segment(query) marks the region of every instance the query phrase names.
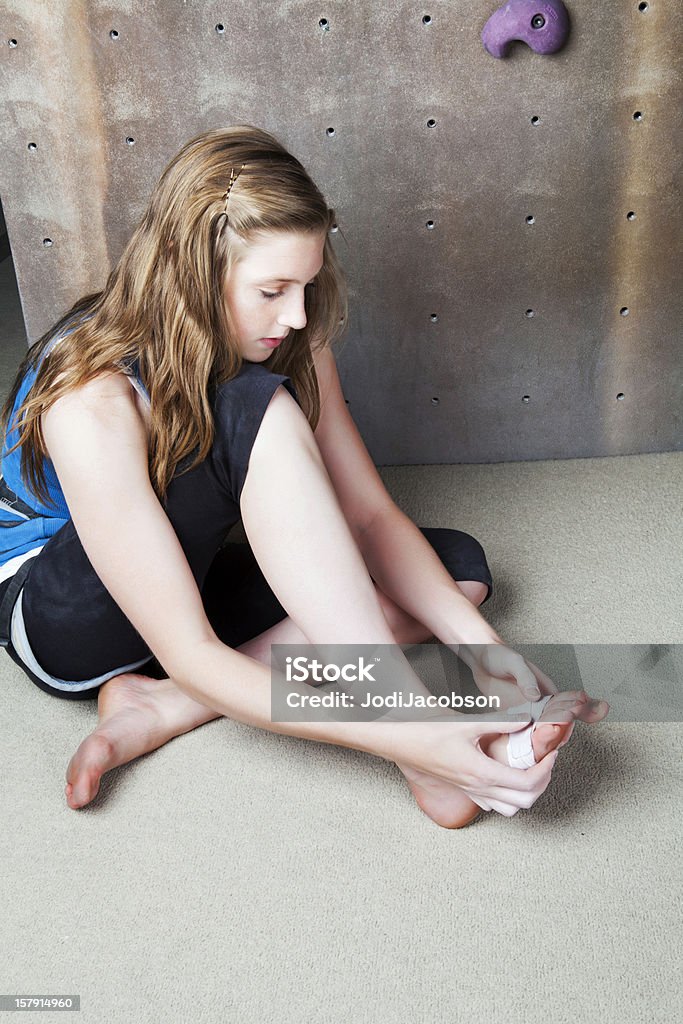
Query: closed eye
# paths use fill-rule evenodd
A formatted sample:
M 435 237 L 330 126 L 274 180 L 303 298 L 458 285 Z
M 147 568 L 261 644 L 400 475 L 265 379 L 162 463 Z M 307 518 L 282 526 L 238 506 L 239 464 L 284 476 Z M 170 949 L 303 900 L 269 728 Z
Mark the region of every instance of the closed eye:
M 266 292 L 261 289 L 259 289 L 263 297 L 267 300 L 271 301 L 283 295 L 284 293 L 283 291 L 271 292 Z M 316 287 L 314 282 L 310 282 L 304 287 L 312 289 Z

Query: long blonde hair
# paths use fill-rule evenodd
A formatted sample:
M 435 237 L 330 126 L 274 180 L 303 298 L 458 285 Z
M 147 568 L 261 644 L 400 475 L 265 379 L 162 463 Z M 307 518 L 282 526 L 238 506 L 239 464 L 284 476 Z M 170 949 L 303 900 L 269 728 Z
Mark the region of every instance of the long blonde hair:
M 312 430 L 320 416 L 320 397 L 312 353 L 333 343 L 346 328 L 348 301 L 346 280 L 328 236 L 336 216 L 304 168 L 271 134 L 247 124 L 205 132 L 189 141 L 168 164 L 153 191 L 149 205 L 102 291 L 84 296 L 28 350 L 0 416 L 4 434 L 26 370 L 38 366 L 45 346 L 75 318 L 88 316 L 43 359 L 35 381 L 9 429 L 20 428 L 19 440 L 9 451 L 21 446 L 21 475 L 26 486 L 45 504 L 50 503 L 42 460 L 47 454 L 39 416 L 63 395 L 105 371 L 119 371 L 136 360 L 151 401 L 150 480 L 161 502 L 179 463 L 197 449 L 195 460 L 181 470 L 185 473 L 208 457 L 215 436 L 210 396 L 218 385 L 237 376 L 243 364 L 231 316 L 223 301 L 224 277 L 240 259 L 235 240 L 248 245 L 261 232 L 325 233 L 322 268 L 306 298 L 307 327 L 290 333 L 287 342 L 263 363 L 272 372 L 290 375 Z M 232 169 L 236 174 L 244 166 L 230 191 L 227 215 L 225 197 Z

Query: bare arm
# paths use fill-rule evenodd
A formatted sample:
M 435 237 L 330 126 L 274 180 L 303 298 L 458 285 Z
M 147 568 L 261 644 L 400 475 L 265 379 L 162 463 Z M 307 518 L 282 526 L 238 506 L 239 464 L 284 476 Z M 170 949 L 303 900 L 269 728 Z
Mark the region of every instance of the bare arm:
M 442 641 L 451 645 L 502 642 L 497 634 L 458 587 L 427 540 L 415 525 L 397 506 L 387 491 L 346 406 L 332 352 L 326 349 L 317 354 L 316 363 L 321 392 L 321 417 L 315 432 L 316 439 L 342 508 L 371 576 L 383 592 Z
M 100 378 L 61 398 L 42 417 L 43 435 L 77 532 L 86 554 L 104 585 L 178 687 L 199 702 L 231 718 L 272 731 L 352 747 L 388 757 L 387 729 L 372 728 L 373 723 L 271 722 L 271 670 L 267 666 L 222 644 L 205 615 L 200 592 L 177 536 L 153 490 L 148 474 L 146 433 L 129 389 L 122 391 L 113 378 Z M 311 693 L 310 688 L 284 682 L 280 684 L 285 692 Z
M 358 543 L 371 576 L 380 588 L 402 608 L 427 627 L 442 642 L 451 645 L 502 643 L 501 639 L 457 586 L 432 547 L 418 528 L 396 505 L 392 504 L 378 513 L 358 539 Z

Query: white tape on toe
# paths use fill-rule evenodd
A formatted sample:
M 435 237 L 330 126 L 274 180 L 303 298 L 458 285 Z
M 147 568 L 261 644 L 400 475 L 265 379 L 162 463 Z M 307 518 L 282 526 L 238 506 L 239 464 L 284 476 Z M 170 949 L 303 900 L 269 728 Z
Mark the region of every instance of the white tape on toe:
M 526 703 L 517 707 L 506 709 L 511 714 L 527 714 L 532 720 L 531 724 L 525 729 L 509 734 L 507 753 L 509 766 L 517 768 L 528 768 L 536 765 L 532 743 L 532 735 L 538 720 L 541 716 L 548 702 L 552 699 L 552 695 L 548 695 L 540 700 Z

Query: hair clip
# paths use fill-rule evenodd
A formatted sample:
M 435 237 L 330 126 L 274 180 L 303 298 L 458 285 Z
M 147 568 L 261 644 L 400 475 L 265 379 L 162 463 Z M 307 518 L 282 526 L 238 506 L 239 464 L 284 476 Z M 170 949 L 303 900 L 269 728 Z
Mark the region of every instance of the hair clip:
M 225 211 L 227 214 L 227 206 L 231 190 L 237 178 L 241 172 L 244 168 L 245 164 L 243 164 L 239 172 L 235 174 L 234 168 L 231 168 L 231 172 L 229 185 L 226 191 L 224 196 L 225 200 Z

